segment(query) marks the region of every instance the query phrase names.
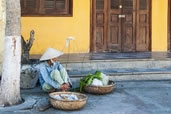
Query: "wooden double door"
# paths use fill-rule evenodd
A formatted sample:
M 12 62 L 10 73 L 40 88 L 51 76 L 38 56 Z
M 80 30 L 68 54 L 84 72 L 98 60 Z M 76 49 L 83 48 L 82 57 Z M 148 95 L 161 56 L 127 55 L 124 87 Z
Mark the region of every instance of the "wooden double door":
M 150 17 L 151 1 L 149 0 L 92 0 L 91 23 L 91 51 L 94 52 L 135 52 L 150 51 Z

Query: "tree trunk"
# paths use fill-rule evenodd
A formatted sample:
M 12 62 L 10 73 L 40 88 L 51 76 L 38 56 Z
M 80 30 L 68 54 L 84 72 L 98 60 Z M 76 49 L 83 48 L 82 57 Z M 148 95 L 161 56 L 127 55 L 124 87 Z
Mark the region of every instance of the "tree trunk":
M 20 94 L 20 75 L 21 57 L 21 26 L 20 21 L 21 13 L 20 4 L 20 0 L 6 0 L 6 20 L 5 39 L 4 57 L 3 64 L 3 68 L 1 84 L 0 89 L 0 104 L 3 105 L 13 105 L 19 103 L 20 103 L 21 99 Z
M 22 52 L 21 59 L 21 63 L 25 64 L 30 63 L 29 56 L 29 52 L 33 44 L 34 38 L 34 30 L 31 30 L 30 33 L 30 37 L 28 41 L 25 41 L 22 35 L 21 38 L 21 42 Z
M 6 10 L 5 12 L 6 9 L 5 4 L 5 0 L 0 0 L 0 80 L 1 78 L 2 68 L 3 54 L 3 47 L 4 43 L 5 31 L 6 17 Z

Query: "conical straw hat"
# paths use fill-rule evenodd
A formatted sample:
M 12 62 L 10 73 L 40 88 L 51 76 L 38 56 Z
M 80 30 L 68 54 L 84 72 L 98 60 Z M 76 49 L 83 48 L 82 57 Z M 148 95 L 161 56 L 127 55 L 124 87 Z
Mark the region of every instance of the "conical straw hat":
M 63 52 L 60 51 L 52 48 L 48 48 L 42 56 L 41 55 L 40 61 L 48 60 L 53 58 L 58 57 L 64 54 L 63 53 Z

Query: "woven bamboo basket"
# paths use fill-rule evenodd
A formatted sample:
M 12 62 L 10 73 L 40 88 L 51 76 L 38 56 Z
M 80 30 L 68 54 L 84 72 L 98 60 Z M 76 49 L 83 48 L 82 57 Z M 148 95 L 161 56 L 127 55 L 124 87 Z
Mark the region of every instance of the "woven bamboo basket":
M 95 86 L 89 85 L 91 86 L 86 86 L 83 88 L 85 92 L 91 93 L 94 94 L 105 94 L 109 93 L 113 91 L 115 87 L 115 85 L 113 81 L 109 81 L 109 84 L 106 86 Z
M 87 97 L 86 95 L 74 92 L 54 92 L 52 93 L 49 94 L 50 99 L 49 97 L 51 105 L 55 108 L 65 110 L 77 110 L 83 108 L 87 101 Z M 53 98 L 51 97 L 55 95 L 59 95 L 62 94 L 73 94 L 77 96 L 78 98 L 78 100 L 73 101 L 59 100 Z

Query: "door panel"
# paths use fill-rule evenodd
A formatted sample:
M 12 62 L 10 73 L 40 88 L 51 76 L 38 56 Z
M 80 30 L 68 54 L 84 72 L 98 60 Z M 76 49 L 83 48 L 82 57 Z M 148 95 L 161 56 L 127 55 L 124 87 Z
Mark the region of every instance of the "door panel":
M 150 23 L 150 16 L 149 18 L 150 14 L 149 16 L 150 12 L 149 14 L 150 9 L 149 4 L 150 6 L 150 0 L 137 0 L 137 10 L 138 8 L 137 15 L 137 34 L 136 38 L 137 36 L 136 43 L 136 50 L 139 51 L 149 51 L 150 49 L 150 44 L 149 46 L 150 42 L 149 44 L 150 40 L 149 40 L 150 38 L 150 34 L 149 30 L 150 26 L 149 27 Z
M 136 3 L 135 0 L 122 0 L 123 7 L 122 9 L 122 13 L 125 17 L 122 20 L 122 37 L 121 35 L 122 39 L 122 52 L 134 52 L 135 50 L 135 8 L 136 10 L 135 3 Z
M 92 41 L 93 47 L 91 51 L 98 52 L 133 52 L 146 51 L 150 51 L 150 4 L 150 0 L 92 0 L 93 6 L 92 5 L 93 10 L 92 17 L 92 35 L 93 37 L 91 41 Z
M 95 12 L 95 14 L 93 16 L 93 38 L 94 36 L 93 42 L 94 40 L 93 46 L 94 44 L 93 49 L 93 51 L 97 52 L 101 52 L 105 51 L 106 47 L 107 31 L 107 25 L 106 21 L 107 23 L 106 19 L 107 17 L 105 8 L 106 6 L 105 7 L 106 3 L 106 0 L 93 0 L 94 5 L 93 6 L 93 12 Z
M 119 16 L 121 13 L 121 9 L 119 8 L 119 4 L 121 4 L 121 0 L 109 0 L 110 7 L 109 10 L 109 16 L 108 23 L 109 21 L 108 38 L 108 51 L 111 52 L 120 52 L 121 50 L 121 19 L 120 21 Z
M 103 50 L 104 38 L 104 31 L 103 27 L 97 27 L 96 32 L 96 47 L 98 51 L 102 51 Z

